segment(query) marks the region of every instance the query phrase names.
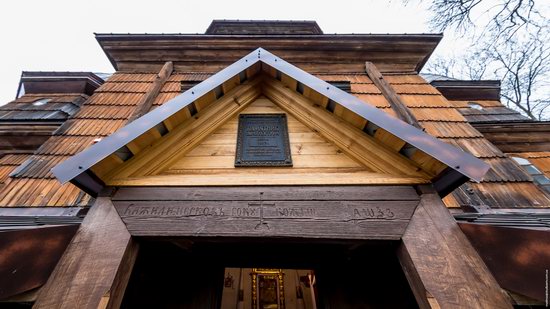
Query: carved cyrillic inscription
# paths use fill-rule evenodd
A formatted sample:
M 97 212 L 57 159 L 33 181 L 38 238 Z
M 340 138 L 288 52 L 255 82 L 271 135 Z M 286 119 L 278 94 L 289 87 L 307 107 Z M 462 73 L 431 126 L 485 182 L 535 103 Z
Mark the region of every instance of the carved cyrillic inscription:
M 342 207 L 330 209 L 321 205 L 305 207 L 294 205 L 286 201 L 277 203 L 271 201 L 267 202 L 262 200 L 255 202 L 213 202 L 210 204 L 221 204 L 216 206 L 193 206 L 197 203 L 182 203 L 176 206 L 160 205 L 151 205 L 145 206 L 132 203 L 128 204 L 121 213 L 121 217 L 142 217 L 179 218 L 183 219 L 187 218 L 200 217 L 247 219 L 253 218 L 263 220 L 271 218 L 286 219 L 297 219 L 301 218 L 322 219 L 327 219 L 347 221 L 354 220 L 394 220 L 403 219 L 403 217 L 399 216 L 389 207 L 367 206 L 357 206 L 357 201 L 350 205 L 346 205 L 346 202 L 339 203 Z
M 354 219 L 384 219 L 391 220 L 395 218 L 395 214 L 393 212 L 390 208 L 370 207 L 365 207 L 361 208 L 354 208 L 353 211 L 353 215 Z
M 303 237 L 341 239 L 400 239 L 418 203 L 413 197 L 409 200 L 368 200 L 369 195 L 346 195 L 341 191 L 320 191 L 315 194 L 310 194 L 311 188 L 300 189 L 297 193 L 290 190 L 285 194 L 277 192 L 272 188 L 267 188 L 263 191 L 257 191 L 253 188 L 242 188 L 232 192 L 230 187 L 212 193 L 206 189 L 191 191 L 179 189 L 169 193 L 174 200 L 114 200 L 115 207 L 132 235 L 139 236 L 196 236 L 272 237 Z M 181 190 L 185 195 L 175 194 Z

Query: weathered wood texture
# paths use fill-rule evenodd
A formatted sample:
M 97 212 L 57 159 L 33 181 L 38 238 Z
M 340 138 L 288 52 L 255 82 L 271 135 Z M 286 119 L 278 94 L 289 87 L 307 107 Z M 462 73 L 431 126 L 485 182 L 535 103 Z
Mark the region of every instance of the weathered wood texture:
M 97 34 L 96 38 L 111 60 L 117 70 L 156 71 L 167 61 L 173 61 L 176 70 L 194 72 L 216 72 L 226 67 L 259 46 L 264 48 L 309 72 L 364 72 L 364 61 L 369 60 L 376 64 L 381 71 L 402 72 L 419 71 L 441 38 L 440 34 L 430 35 L 296 35 L 272 36 L 212 35 L 142 35 L 138 37 L 129 35 Z
M 474 124 L 474 127 L 482 133 L 483 133 L 484 137 L 504 152 L 525 152 L 546 151 L 550 150 L 550 126 L 547 122 L 533 123 L 526 122 L 520 123 L 509 122 L 507 123 L 498 123 Z
M 335 187 L 282 187 L 263 187 L 151 188 L 122 188 L 114 197 L 115 206 L 131 234 L 137 236 L 200 236 L 253 237 L 281 237 L 331 239 L 400 239 L 418 202 L 418 197 L 411 187 L 392 187 L 388 186 L 370 187 L 355 186 Z
M 478 254 L 469 242 L 456 223 L 436 193 L 426 193 L 421 196 L 421 200 L 402 239 L 402 243 L 398 251 L 400 262 L 421 308 L 511 308 L 510 300 L 500 287 Z
M 397 117 L 411 125 L 421 129 L 422 128 L 418 121 L 411 111 L 410 111 L 405 103 L 404 103 L 390 84 L 390 83 L 386 81 L 376 66 L 371 62 L 366 62 L 365 65 L 367 74 L 376 87 L 378 88 L 389 103 L 391 107 L 396 113 Z
M 173 64 L 170 60 L 163 65 L 163 66 L 157 75 L 156 78 L 148 90 L 145 94 L 141 99 L 133 113 L 127 122 L 130 122 L 140 117 L 145 114 L 149 111 L 153 104 L 155 99 L 166 81 L 172 73 L 173 69 Z
M 108 197 L 99 197 L 94 204 L 47 282 L 41 290 L 34 308 L 119 308 L 137 253 L 137 244 L 133 242 L 124 224 L 116 212 L 111 201 Z

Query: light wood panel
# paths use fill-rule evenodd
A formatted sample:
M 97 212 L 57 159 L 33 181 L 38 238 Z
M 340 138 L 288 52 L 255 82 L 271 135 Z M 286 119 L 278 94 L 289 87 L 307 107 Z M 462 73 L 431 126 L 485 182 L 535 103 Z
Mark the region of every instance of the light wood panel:
M 303 154 L 297 155 L 293 157 L 293 168 L 328 168 L 351 167 L 361 167 L 358 163 L 352 160 L 344 154 L 340 153 L 341 154 L 327 154 L 323 155 L 317 154 L 307 155 Z M 171 168 L 171 170 L 199 169 L 220 168 L 233 168 L 235 158 L 234 155 L 225 156 L 217 155 L 215 156 L 187 156 L 178 161 Z
M 141 176 L 155 174 L 168 167 L 183 154 L 193 148 L 225 122 L 247 106 L 260 94 L 258 84 L 262 80 L 258 78 L 248 83 L 239 86 L 235 88 L 214 103 L 207 107 L 192 118 L 187 119 L 181 124 L 151 146 L 145 150 L 140 152 L 119 167 L 112 170 L 109 174 L 105 176 L 106 182 L 114 178 L 123 178 L 131 176 Z
M 320 172 L 309 169 L 298 173 L 294 170 L 289 173 L 274 172 L 266 170 L 250 170 L 243 173 L 228 169 L 225 169 L 217 174 L 213 174 L 216 170 L 210 170 L 211 174 L 200 173 L 202 174 L 164 175 L 126 178 L 122 179 L 113 179 L 109 181 L 108 185 L 113 186 L 211 186 L 215 185 L 222 186 L 233 186 L 240 185 L 244 186 L 257 185 L 349 185 L 353 184 L 360 185 L 374 185 L 387 184 L 400 185 L 423 184 L 429 183 L 429 180 L 417 177 L 397 176 L 362 171 L 350 172 L 340 172 L 328 171 Z
M 300 123 L 296 118 L 287 114 L 287 118 L 289 125 L 289 137 L 294 169 L 305 168 L 362 168 L 362 172 L 371 171 L 352 159 L 311 129 Z M 243 168 L 234 168 L 238 121 L 236 116 L 222 126 L 200 144 L 172 165 L 165 173 L 172 174 L 184 174 L 184 170 L 205 170 L 204 174 L 210 174 L 209 169 L 228 169 L 242 172 Z M 240 113 L 249 114 L 257 113 L 264 114 L 285 112 L 268 99 L 261 96 Z M 262 169 L 254 169 L 258 178 L 263 173 Z M 288 173 L 295 173 L 292 168 L 282 169 Z M 252 172 L 251 168 L 243 170 Z M 314 172 L 322 172 L 320 169 Z
M 298 118 L 308 126 L 319 133 L 325 138 L 331 141 L 351 157 L 365 166 L 377 172 L 395 175 L 410 175 L 408 176 L 431 178 L 426 174 L 410 160 L 398 154 L 394 150 L 369 136 L 355 127 L 351 124 L 335 116 L 327 110 L 319 108 L 319 105 L 307 99 L 295 92 L 287 88 L 279 82 L 273 79 L 265 79 L 263 91 L 265 95 L 290 114 Z

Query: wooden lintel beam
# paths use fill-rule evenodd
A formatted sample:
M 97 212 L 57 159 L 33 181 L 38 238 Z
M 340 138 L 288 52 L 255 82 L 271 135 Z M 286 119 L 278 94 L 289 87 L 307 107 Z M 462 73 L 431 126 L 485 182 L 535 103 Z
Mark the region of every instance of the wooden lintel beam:
M 389 103 L 391 107 L 396 113 L 399 118 L 407 123 L 420 129 L 422 128 L 418 121 L 393 88 L 383 77 L 382 75 L 375 65 L 371 62 L 365 62 L 366 72 L 369 77 L 377 88 L 378 88 Z
M 172 73 L 173 69 L 173 63 L 170 61 L 165 63 L 157 75 L 153 83 L 143 97 L 138 103 L 134 112 L 129 118 L 128 122 L 131 122 L 147 113 L 151 108 L 155 99 L 158 95 L 162 87 L 166 81 Z
M 478 254 L 462 232 L 436 192 L 424 192 L 421 196 L 421 200 L 402 238 L 402 242 L 398 250 L 398 258 L 420 308 L 512 308 L 509 297 L 500 287 Z
M 132 238 L 112 204 L 110 197 L 100 196 L 93 205 L 46 283 L 41 289 L 36 302 L 33 308 L 119 308 L 138 252 L 138 245 Z

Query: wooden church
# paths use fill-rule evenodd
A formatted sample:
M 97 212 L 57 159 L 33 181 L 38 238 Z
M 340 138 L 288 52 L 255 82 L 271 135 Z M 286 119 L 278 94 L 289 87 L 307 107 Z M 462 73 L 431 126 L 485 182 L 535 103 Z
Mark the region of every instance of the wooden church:
M 214 20 L 204 34 L 96 34 L 96 38 L 117 72 L 109 76 L 78 72 L 23 72 L 17 98 L 0 109 L 0 308 L 150 308 L 293 309 L 350 308 L 507 308 L 548 304 L 547 273 L 550 263 L 550 123 L 531 121 L 499 103 L 499 81 L 462 81 L 418 74 L 441 39 L 440 34 L 324 34 L 315 21 L 242 21 Z

